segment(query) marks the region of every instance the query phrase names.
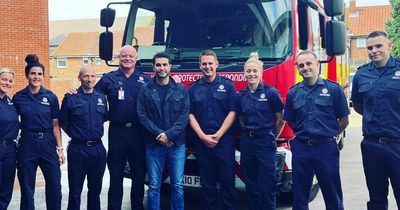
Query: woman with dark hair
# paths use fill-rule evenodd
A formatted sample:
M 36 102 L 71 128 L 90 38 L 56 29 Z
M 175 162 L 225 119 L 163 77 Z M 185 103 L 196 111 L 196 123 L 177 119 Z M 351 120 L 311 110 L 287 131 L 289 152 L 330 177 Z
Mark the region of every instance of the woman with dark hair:
M 0 67 L 0 210 L 7 209 L 12 196 L 13 187 L 14 183 L 16 166 L 16 146 L 14 141 L 17 137 L 19 128 L 18 116 L 15 108 L 12 101 L 10 99 L 6 94 L 10 91 L 13 86 L 15 74 L 12 70 L 8 68 Z
M 34 209 L 34 197 L 35 183 L 37 167 L 40 167 L 45 179 L 46 205 L 49 210 L 61 210 L 61 176 L 60 165 L 64 163 L 65 159 L 63 152 L 61 137 L 61 132 L 58 119 L 59 113 L 59 104 L 56 95 L 42 86 L 45 68 L 39 61 L 39 58 L 33 54 L 28 54 L 25 59 L 27 65 L 25 68 L 25 75 L 28 81 L 28 86 L 20 91 L 14 96 L 13 101 L 16 107 L 21 120 L 21 138 L 19 142 L 20 146 L 17 155 L 18 178 L 21 186 L 21 210 L 30 210 Z

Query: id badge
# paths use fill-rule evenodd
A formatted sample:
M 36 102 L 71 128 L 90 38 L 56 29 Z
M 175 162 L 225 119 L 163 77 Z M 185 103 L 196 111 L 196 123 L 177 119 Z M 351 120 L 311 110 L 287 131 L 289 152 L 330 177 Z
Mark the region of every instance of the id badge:
M 122 89 L 118 90 L 118 100 L 124 100 L 124 91 L 125 90 Z

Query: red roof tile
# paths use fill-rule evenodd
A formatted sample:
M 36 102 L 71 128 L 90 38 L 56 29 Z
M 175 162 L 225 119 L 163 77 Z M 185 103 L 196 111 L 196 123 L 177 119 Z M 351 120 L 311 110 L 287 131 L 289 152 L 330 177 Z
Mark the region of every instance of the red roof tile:
M 384 6 L 379 6 L 357 7 L 352 7 L 356 9 L 352 12 L 350 8 L 346 8 L 346 23 L 348 27 L 351 36 L 366 36 L 371 32 L 375 30 L 385 30 L 385 25 L 387 20 L 391 18 L 391 5 L 382 5 Z
M 54 50 L 52 56 L 56 57 L 65 56 L 77 56 L 98 55 L 99 38 L 100 34 L 99 32 L 69 32 L 66 36 L 62 43 Z M 135 29 L 135 35 L 138 40 L 139 45 L 149 45 L 153 43 L 153 28 L 147 27 L 139 27 Z M 123 31 L 113 31 L 113 41 L 114 53 L 118 52 L 118 51 L 122 43 Z

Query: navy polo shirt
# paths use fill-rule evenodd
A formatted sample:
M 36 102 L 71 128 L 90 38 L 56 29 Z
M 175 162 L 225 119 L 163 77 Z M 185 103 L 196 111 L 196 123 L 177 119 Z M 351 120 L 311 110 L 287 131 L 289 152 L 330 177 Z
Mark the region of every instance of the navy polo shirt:
M 212 134 L 218 131 L 226 117 L 230 111 L 235 111 L 235 89 L 234 85 L 232 81 L 226 78 L 217 75 L 213 82 L 209 83 L 203 77 L 191 85 L 189 91 L 191 105 L 190 114 L 193 114 L 196 118 L 202 130 L 207 134 Z
M 66 133 L 73 139 L 83 140 L 87 140 L 100 139 L 103 135 L 104 129 L 103 125 L 107 118 L 107 103 L 105 95 L 94 90 L 93 93 L 84 93 L 81 87 L 76 95 L 66 94 L 64 98 L 61 106 L 60 115 L 60 123 L 67 126 Z
M 95 86 L 95 89 L 107 95 L 107 99 L 109 104 L 109 121 L 117 123 L 133 123 L 138 124 L 137 105 L 136 106 L 137 96 L 141 86 L 147 82 L 151 79 L 146 75 L 136 70 L 127 78 L 124 74 L 122 69 L 119 69 L 103 75 L 103 76 L 98 82 Z M 124 100 L 118 99 L 118 93 L 121 88 L 124 92 Z
M 281 112 L 283 109 L 283 104 L 279 94 L 277 90 L 270 86 L 259 83 L 258 87 L 254 93 L 250 92 L 249 87 L 246 87 L 237 94 L 237 99 L 236 103 L 237 109 L 237 114 L 242 120 L 244 124 L 243 127 L 245 130 L 266 131 L 275 131 L 275 113 Z
M 363 111 L 363 122 L 362 126 L 363 130 L 363 135 L 391 137 L 400 138 L 400 62 L 392 57 L 390 57 L 386 66 L 382 68 L 377 68 L 372 61 L 359 69 L 356 73 L 353 79 L 352 96 L 352 103 L 360 105 Z
M 19 126 L 18 115 L 15 107 L 13 103 L 8 96 L 5 95 L 1 100 L 0 98 L 0 140 L 16 139 L 18 135 Z
M 291 88 L 287 96 L 285 109 L 283 119 L 291 124 L 293 130 L 298 138 L 331 138 L 338 135 L 339 129 L 338 119 L 349 115 L 349 111 L 347 101 L 342 88 L 336 83 L 318 78 L 316 84 L 311 87 L 307 87 L 303 82 L 299 83 Z
M 27 87 L 16 93 L 13 99 L 16 108 L 21 120 L 21 131 L 44 132 L 49 131 L 53 129 L 53 124 L 52 119 L 55 119 L 59 117 L 59 103 L 56 95 L 42 86 L 37 94 L 33 94 L 29 91 L 28 87 Z

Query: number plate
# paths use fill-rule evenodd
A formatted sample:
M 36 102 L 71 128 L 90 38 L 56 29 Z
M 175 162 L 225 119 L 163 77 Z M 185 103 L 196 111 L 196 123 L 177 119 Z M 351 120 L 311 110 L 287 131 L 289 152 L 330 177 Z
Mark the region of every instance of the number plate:
M 200 177 L 198 176 L 194 176 L 184 175 L 183 181 L 183 185 L 185 186 L 192 187 L 201 187 L 200 181 Z

